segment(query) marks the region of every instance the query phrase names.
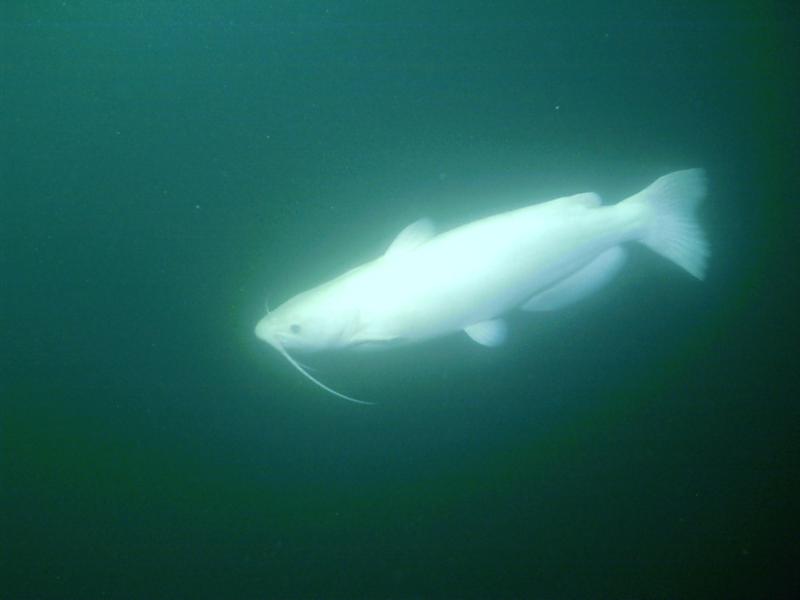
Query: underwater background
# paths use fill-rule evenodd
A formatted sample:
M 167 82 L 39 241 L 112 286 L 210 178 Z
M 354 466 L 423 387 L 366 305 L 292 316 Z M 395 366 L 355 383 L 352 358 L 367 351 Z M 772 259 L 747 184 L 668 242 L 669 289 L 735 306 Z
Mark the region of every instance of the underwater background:
M 796 365 L 796 257 L 798 10 L 789 2 L 9 2 L 0 7 L 0 334 L 0 598 L 781 598 L 800 593 L 796 564 L 800 414 Z M 315 387 L 252 333 L 268 298 L 272 306 L 381 253 L 404 226 L 425 215 L 444 229 L 511 208 L 587 190 L 615 203 L 672 170 L 705 166 L 711 191 L 699 214 L 713 249 L 707 281 L 699 282 L 640 246 L 615 282 L 587 301 L 554 313 L 513 313 L 508 343 L 489 350 L 461 335 L 375 354 L 331 354 L 304 358 L 327 385 L 378 405 L 350 404 Z

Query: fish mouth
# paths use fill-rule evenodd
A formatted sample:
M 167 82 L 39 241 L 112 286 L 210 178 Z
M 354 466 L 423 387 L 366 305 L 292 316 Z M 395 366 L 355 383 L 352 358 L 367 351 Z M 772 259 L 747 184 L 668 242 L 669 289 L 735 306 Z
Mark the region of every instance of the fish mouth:
M 275 346 L 278 342 L 270 327 L 267 316 L 258 322 L 255 327 L 254 332 L 257 337 L 262 340 L 273 346 Z

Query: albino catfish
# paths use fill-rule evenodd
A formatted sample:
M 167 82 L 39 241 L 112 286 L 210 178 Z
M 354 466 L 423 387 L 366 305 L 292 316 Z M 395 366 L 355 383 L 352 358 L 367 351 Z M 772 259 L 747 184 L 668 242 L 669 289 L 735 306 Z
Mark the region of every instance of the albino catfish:
M 611 280 L 625 262 L 627 242 L 639 242 L 666 257 L 700 280 L 704 278 L 710 248 L 695 218 L 695 211 L 706 192 L 705 173 L 699 168 L 666 174 L 638 193 L 612 206 L 602 206 L 598 194 L 584 192 L 492 216 L 437 234 L 429 220 L 423 218 L 404 229 L 383 255 L 319 286 L 299 294 L 265 315 L 256 325 L 255 334 L 280 352 L 289 362 L 315 384 L 342 398 L 364 403 L 327 386 L 308 373 L 289 352 L 309 352 L 357 347 L 372 348 L 414 343 L 460 331 L 484 346 L 497 346 L 505 340 L 507 328 L 502 314 L 517 308 L 528 311 L 545 311 L 563 307 L 586 297 Z

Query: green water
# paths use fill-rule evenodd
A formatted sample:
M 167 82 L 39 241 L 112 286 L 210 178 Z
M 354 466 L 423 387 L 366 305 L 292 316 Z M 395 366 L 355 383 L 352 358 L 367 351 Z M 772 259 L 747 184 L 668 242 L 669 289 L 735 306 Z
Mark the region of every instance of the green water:
M 796 592 L 798 417 L 792 336 L 796 262 L 788 265 L 797 145 L 798 12 L 785 3 L 578 2 L 372 2 L 17 2 L 0 7 L 0 263 L 4 283 L 0 297 L 0 482 L 2 489 L 0 598 L 779 598 Z M 645 249 L 635 249 L 620 278 L 592 299 L 559 312 L 510 315 L 510 340 L 500 349 L 484 349 L 462 335 L 376 354 L 309 357 L 315 375 L 342 392 L 379 403 L 371 408 L 347 403 L 316 388 L 252 334 L 264 308 L 375 256 L 410 222 L 427 215 L 443 228 L 558 195 L 594 190 L 613 203 L 671 170 L 705 166 L 712 188 L 700 215 L 713 247 L 709 278 L 701 284 Z

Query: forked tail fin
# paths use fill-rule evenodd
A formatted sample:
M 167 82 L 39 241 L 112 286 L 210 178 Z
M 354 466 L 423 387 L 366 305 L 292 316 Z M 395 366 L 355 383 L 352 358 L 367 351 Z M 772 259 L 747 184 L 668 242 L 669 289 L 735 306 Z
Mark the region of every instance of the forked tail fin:
M 669 259 L 698 279 L 704 279 L 710 250 L 709 245 L 695 217 L 695 211 L 706 194 L 706 177 L 703 169 L 689 169 L 671 173 L 658 179 L 645 189 L 622 202 L 626 204 L 640 203 L 645 210 L 645 224 L 640 241 L 656 252 Z

